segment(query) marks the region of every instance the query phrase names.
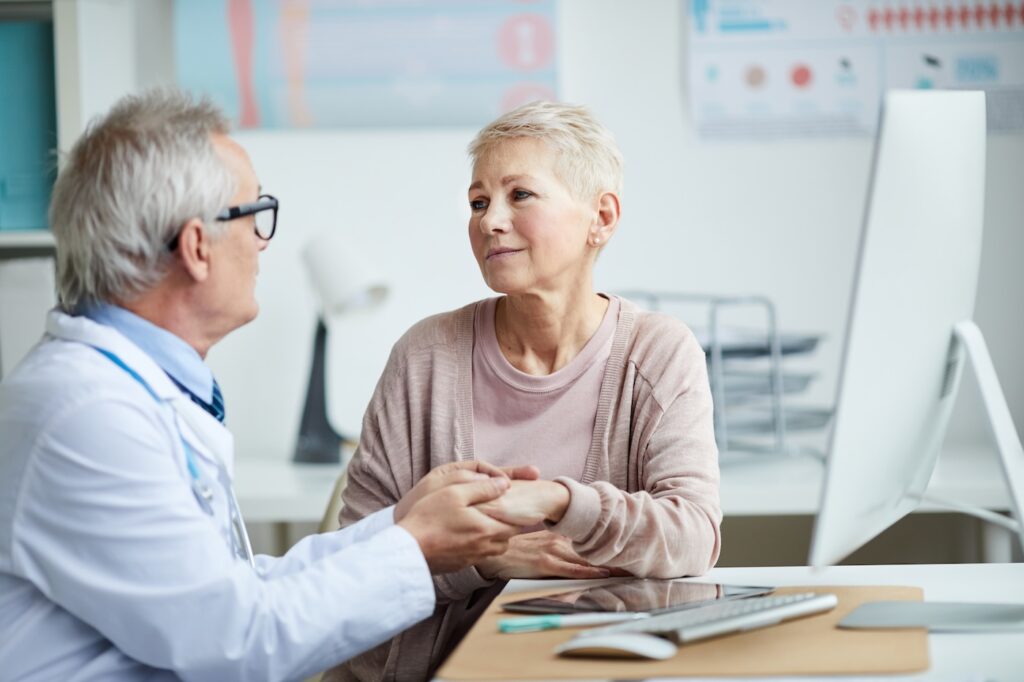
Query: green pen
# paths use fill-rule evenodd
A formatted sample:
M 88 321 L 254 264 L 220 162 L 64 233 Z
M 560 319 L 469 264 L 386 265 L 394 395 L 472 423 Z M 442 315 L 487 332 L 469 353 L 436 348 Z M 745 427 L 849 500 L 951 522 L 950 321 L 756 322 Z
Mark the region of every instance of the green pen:
M 516 633 L 533 632 L 542 630 L 607 624 L 650 617 L 648 613 L 624 612 L 612 612 L 608 613 L 578 614 L 550 614 L 498 620 L 498 630 L 503 633 Z

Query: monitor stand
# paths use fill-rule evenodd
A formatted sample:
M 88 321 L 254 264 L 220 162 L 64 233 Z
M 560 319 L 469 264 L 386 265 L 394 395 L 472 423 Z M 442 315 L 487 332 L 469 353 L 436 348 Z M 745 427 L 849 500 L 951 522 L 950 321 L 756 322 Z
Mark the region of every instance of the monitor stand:
M 947 373 L 947 383 L 952 382 L 952 376 L 964 353 L 973 367 L 1007 487 L 1011 518 L 983 509 L 958 503 L 952 500 L 945 500 L 924 496 L 921 500 L 968 514 L 989 522 L 1014 534 L 1020 547 L 1024 552 L 1024 448 L 1015 427 L 982 333 L 972 320 L 964 320 L 954 326 L 953 341 Z
M 952 384 L 964 353 L 973 367 L 1007 484 L 1013 519 L 984 509 L 924 496 L 922 500 L 975 516 L 1012 532 L 1024 550 L 1024 448 L 1014 425 L 982 333 L 973 321 L 965 320 L 955 325 L 946 381 L 947 386 Z M 979 603 L 890 601 L 866 603 L 847 615 L 838 625 L 843 628 L 925 628 L 935 632 L 972 632 L 1024 630 L 1024 604 L 985 604 Z

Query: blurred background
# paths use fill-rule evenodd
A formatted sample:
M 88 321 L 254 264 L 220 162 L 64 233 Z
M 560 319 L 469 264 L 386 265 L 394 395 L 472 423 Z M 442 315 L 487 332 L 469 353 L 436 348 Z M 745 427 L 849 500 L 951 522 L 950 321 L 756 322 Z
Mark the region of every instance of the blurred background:
M 470 170 L 465 149 L 479 127 L 517 104 L 545 97 L 586 105 L 613 132 L 627 161 L 622 223 L 598 264 L 596 284 L 601 291 L 689 292 L 724 297 L 757 295 L 773 302 L 781 330 L 814 338 L 813 350 L 786 358 L 786 371 L 813 377 L 788 403 L 829 408 L 834 397 L 868 182 L 878 102 L 885 87 L 984 87 L 991 92 L 985 232 L 975 318 L 985 336 L 1018 430 L 1024 428 L 1024 131 L 1024 5 L 965 2 L 721 2 L 666 0 L 584 0 L 449 2 L 306 0 L 64 0 L 0 2 L 0 158 L 30 138 L 47 150 L 67 150 L 89 120 L 126 93 L 171 84 L 211 95 L 235 119 L 237 140 L 249 151 L 263 188 L 282 202 L 277 235 L 262 256 L 257 295 L 262 310 L 256 321 L 225 339 L 208 357 L 226 397 L 239 460 L 290 460 L 294 449 L 310 368 L 317 302 L 300 254 L 307 241 L 331 231 L 389 290 L 381 306 L 331 319 L 326 358 L 327 412 L 337 431 L 357 436 L 361 417 L 392 345 L 414 321 L 489 295 L 470 252 L 466 231 Z M 39 337 L 46 309 L 54 304 L 44 207 L 54 159 L 46 154 L 27 170 L 7 169 L 0 200 L 0 369 L 6 373 Z M 988 448 L 987 427 L 971 375 L 965 376 L 947 442 L 950 447 L 982 453 Z M 828 427 L 822 424 L 793 437 L 811 449 L 823 449 Z M 764 325 L 761 312 L 743 309 L 728 320 L 747 330 Z M 707 326 L 707 309 L 699 305 L 674 311 L 698 329 Z M 786 531 L 804 537 L 806 517 Z

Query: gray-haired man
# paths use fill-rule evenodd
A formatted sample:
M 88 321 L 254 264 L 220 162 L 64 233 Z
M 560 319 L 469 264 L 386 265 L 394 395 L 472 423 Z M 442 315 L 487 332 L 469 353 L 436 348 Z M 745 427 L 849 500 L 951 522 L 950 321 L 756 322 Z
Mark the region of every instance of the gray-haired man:
M 211 346 L 258 314 L 254 288 L 259 256 L 276 229 L 277 199 L 263 195 L 246 152 L 228 136 L 227 121 L 215 107 L 174 92 L 158 91 L 122 100 L 77 141 L 54 188 L 50 219 L 57 241 L 60 306 L 48 316 L 45 338 L 0 386 L 0 677 L 7 679 L 301 679 L 378 644 L 434 611 L 432 573 L 456 570 L 503 551 L 517 529 L 486 516 L 471 505 L 501 496 L 509 476 L 534 477 L 533 469 L 507 473 L 473 462 L 435 471 L 397 504 L 346 530 L 307 538 L 280 559 L 253 555 L 230 485 L 234 442 L 223 424 L 224 400 L 203 359 Z

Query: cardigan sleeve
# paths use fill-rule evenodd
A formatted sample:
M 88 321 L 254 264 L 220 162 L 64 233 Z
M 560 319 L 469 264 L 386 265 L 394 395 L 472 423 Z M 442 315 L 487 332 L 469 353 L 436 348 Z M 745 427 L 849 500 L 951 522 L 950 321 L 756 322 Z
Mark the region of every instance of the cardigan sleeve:
M 691 335 L 683 347 L 685 358 L 681 372 L 674 373 L 677 390 L 665 407 L 652 389 L 648 409 L 641 410 L 635 426 L 641 431 L 640 460 L 640 491 L 629 494 L 602 480 L 586 485 L 568 478 L 555 479 L 568 487 L 572 498 L 563 519 L 548 528 L 572 539 L 576 552 L 594 565 L 622 568 L 639 577 L 664 578 L 702 574 L 715 565 L 720 551 L 720 530 L 719 471 L 713 430 L 712 403 L 703 353 Z
M 359 442 L 347 469 L 347 481 L 342 493 L 342 507 L 339 513 L 339 524 L 344 528 L 381 509 L 397 503 L 414 484 L 411 464 L 408 421 L 396 404 L 403 391 L 401 362 L 394 349 L 379 380 L 363 417 Z M 385 396 L 391 396 L 390 402 Z
M 418 479 L 412 460 L 425 444 L 414 442 L 416 430 L 409 420 L 410 391 L 415 389 L 406 381 L 397 353 L 392 353 L 363 418 L 359 444 L 348 467 L 347 483 L 342 493 L 342 508 L 339 514 L 340 525 L 344 528 L 381 509 L 395 504 L 414 486 Z M 442 604 L 468 597 L 477 590 L 492 585 L 496 581 L 483 578 L 473 566 L 461 570 L 433 577 L 437 602 Z
M 359 443 L 347 469 L 347 481 L 342 493 L 342 508 L 339 514 L 339 524 L 344 528 L 381 509 L 397 503 L 404 492 L 411 488 L 411 483 L 402 483 L 409 478 L 407 467 L 403 467 L 400 461 L 390 458 L 384 447 L 384 440 L 381 435 L 378 422 L 379 416 L 377 411 L 380 386 L 364 416 Z

